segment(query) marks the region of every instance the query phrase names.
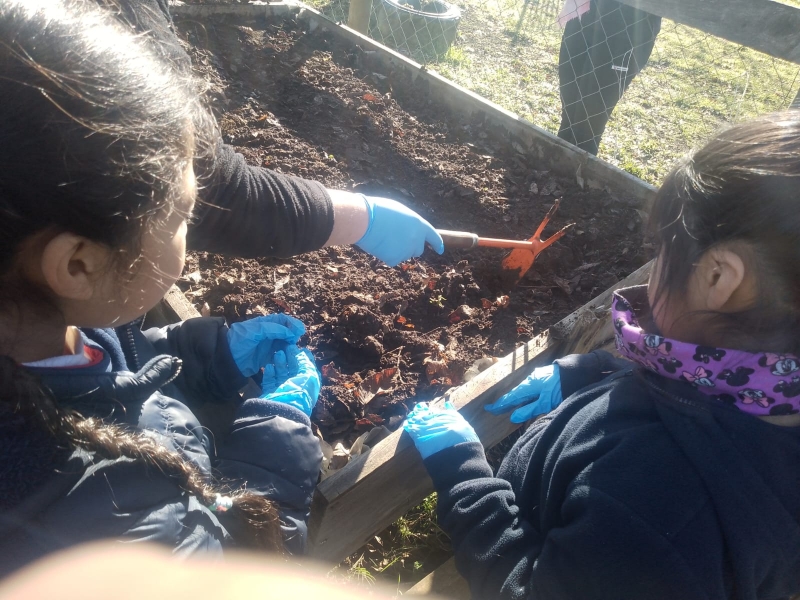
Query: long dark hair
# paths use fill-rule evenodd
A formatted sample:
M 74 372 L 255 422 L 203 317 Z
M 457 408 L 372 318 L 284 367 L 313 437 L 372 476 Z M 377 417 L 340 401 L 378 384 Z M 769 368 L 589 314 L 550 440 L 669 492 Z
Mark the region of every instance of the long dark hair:
M 0 310 L 11 311 L 23 301 L 48 305 L 47 294 L 25 281 L 14 265 L 23 242 L 43 230 L 69 231 L 114 249 L 117 270 L 122 278 L 136 269 L 143 234 L 174 211 L 189 163 L 209 153 L 218 137 L 214 119 L 201 103 L 196 80 L 179 72 L 149 47 L 147 38 L 134 36 L 109 10 L 100 9 L 90 0 L 0 0 L 0 253 Z M 233 513 L 249 524 L 246 544 L 273 549 L 282 549 L 279 517 L 274 502 L 243 489 L 227 490 L 195 466 L 142 433 L 64 410 L 46 389 L 11 359 L 0 356 L 0 401 L 9 405 L 33 427 L 43 427 L 67 447 L 88 450 L 100 458 L 128 457 L 153 465 L 207 505 L 214 501 L 219 490 L 234 498 Z
M 649 228 L 658 251 L 660 278 L 656 289 L 668 295 L 685 293 L 694 265 L 706 251 L 721 244 L 741 244 L 748 269 L 757 277 L 758 298 L 755 306 L 739 313 L 715 314 L 711 324 L 737 347 L 748 350 L 798 353 L 800 349 L 800 200 L 800 110 L 789 110 L 757 118 L 722 131 L 678 164 L 662 184 L 651 211 Z

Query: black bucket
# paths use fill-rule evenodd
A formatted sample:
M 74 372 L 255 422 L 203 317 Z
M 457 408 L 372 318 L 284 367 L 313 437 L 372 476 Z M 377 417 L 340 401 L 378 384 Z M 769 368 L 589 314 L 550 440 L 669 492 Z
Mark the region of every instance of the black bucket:
M 374 0 L 376 20 L 373 26 L 372 37 L 385 45 L 407 53 L 414 57 L 431 57 L 445 54 L 455 39 L 458 25 L 461 18 L 461 9 L 445 0 L 410 0 L 406 2 L 399 0 Z

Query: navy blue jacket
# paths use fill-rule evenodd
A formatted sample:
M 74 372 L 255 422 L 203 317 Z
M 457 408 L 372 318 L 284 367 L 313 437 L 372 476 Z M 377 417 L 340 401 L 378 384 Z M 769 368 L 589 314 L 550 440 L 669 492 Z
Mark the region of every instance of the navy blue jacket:
M 76 409 L 86 416 L 95 416 L 149 430 L 166 446 L 236 487 L 241 484 L 276 501 L 281 515 L 287 548 L 294 553 L 303 553 L 309 507 L 322 456 L 307 415 L 290 406 L 256 398 L 241 401 L 236 392 L 245 383 L 230 354 L 223 319 L 199 318 L 162 329 L 140 330 L 134 324 L 115 330 L 85 330 L 86 342 L 104 353 L 103 361 L 96 366 L 74 369 L 30 369 L 50 388 L 62 406 Z M 5 573 L 51 551 L 90 540 L 109 538 L 153 541 L 171 546 L 177 554 L 220 553 L 225 546 L 235 545 L 238 522 L 230 515 L 212 513 L 161 473 L 128 459 L 100 460 L 86 452 L 59 448 L 49 434 L 38 430 L 11 413 L 4 402 L 0 419 L 0 515 L 0 573 Z M 236 402 L 233 424 L 224 440 L 213 440 L 191 411 L 206 403 Z
M 319 249 L 328 239 L 333 227 L 333 208 L 329 194 L 322 184 L 247 164 L 243 156 L 219 139 L 213 163 L 195 165 L 195 170 L 202 179 L 200 193 L 203 202 L 199 202 L 187 238 L 188 249 L 207 251 L 243 257 L 278 256 L 287 257 Z M 119 0 L 120 16 L 135 29 L 148 35 L 154 49 L 180 70 L 191 71 L 191 61 L 173 30 L 167 0 Z M 97 0 L 102 6 L 107 4 L 105 0 Z
M 565 401 L 557 410 L 533 423 L 508 454 L 494 477 L 479 443 L 466 443 L 441 451 L 424 461 L 437 489 L 439 523 L 452 538 L 458 571 L 469 581 L 473 598 L 559 600 L 642 598 L 649 600 L 768 599 L 786 598 L 800 590 L 800 429 L 775 426 L 705 397 L 683 382 L 667 380 L 600 352 L 559 360 Z

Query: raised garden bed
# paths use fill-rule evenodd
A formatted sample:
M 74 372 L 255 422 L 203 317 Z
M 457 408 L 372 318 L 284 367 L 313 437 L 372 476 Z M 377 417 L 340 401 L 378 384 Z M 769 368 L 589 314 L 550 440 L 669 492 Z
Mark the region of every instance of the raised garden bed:
M 212 84 L 224 137 L 252 162 L 336 186 L 399 199 L 417 210 L 437 227 L 475 231 L 488 236 L 527 239 L 557 196 L 565 198 L 551 228 L 575 221 L 576 226 L 565 239 L 544 253 L 516 288 L 504 289 L 498 274 L 502 251 L 449 252 L 441 257 L 428 250 L 422 258 L 392 269 L 354 248 L 330 248 L 288 260 L 245 260 L 202 253 L 190 256 L 180 286 L 196 307 L 235 322 L 264 312 L 288 312 L 305 321 L 309 332 L 303 342 L 314 352 L 326 380 L 314 418 L 326 441 L 351 443 L 357 435 L 377 423 L 396 428 L 414 402 L 431 399 L 462 380 L 477 358 L 505 355 L 522 341 L 528 340 L 643 264 L 640 216 L 634 206 L 604 190 L 581 190 L 576 183 L 551 172 L 477 119 L 467 123 L 430 102 L 421 86 L 393 72 L 380 73 L 368 53 L 342 43 L 328 31 L 305 33 L 292 22 L 245 26 L 219 19 L 203 22 L 201 31 L 194 22 L 178 23 L 190 42 L 197 70 Z M 393 370 L 380 382 L 388 393 L 375 395 L 364 381 L 385 369 Z
M 181 288 L 196 309 L 236 321 L 265 312 L 286 311 L 302 319 L 310 331 L 305 339 L 324 374 L 324 389 L 313 419 L 326 442 L 347 448 L 360 434 L 379 424 L 395 430 L 415 401 L 432 399 L 466 380 L 477 359 L 506 356 L 491 369 L 456 390 L 452 398 L 474 423 L 487 448 L 511 431 L 507 419 L 488 418 L 479 405 L 520 379 L 524 364 L 602 345 L 610 335 L 603 326 L 608 294 L 598 295 L 644 263 L 647 252 L 641 243 L 640 209 L 653 190 L 640 181 L 588 155 L 345 28 L 334 26 L 312 11 L 290 4 L 189 7 L 176 22 L 190 45 L 197 71 L 209 81 L 225 138 L 256 164 L 314 179 L 329 185 L 397 198 L 417 210 L 438 227 L 474 231 L 486 236 L 528 238 L 556 197 L 564 198 L 551 230 L 575 221 L 571 234 L 545 252 L 517 287 L 506 290 L 498 274 L 502 252 L 428 253 L 394 270 L 352 248 L 330 248 L 289 260 L 245 260 L 202 254 L 190 256 Z M 431 490 L 417 455 L 398 431 L 318 486 L 310 527 L 312 556 L 337 563 L 418 502 Z M 640 270 L 629 280 L 641 282 L 647 271 Z M 544 331 L 567 315 L 555 330 Z

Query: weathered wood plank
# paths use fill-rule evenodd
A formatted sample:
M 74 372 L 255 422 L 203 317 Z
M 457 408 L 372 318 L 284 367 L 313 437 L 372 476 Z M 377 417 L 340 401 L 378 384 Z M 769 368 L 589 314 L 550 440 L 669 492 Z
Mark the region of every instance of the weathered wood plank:
M 450 559 L 420 581 L 406 592 L 405 595 L 414 596 L 429 596 L 433 594 L 437 594 L 452 600 L 470 600 L 470 593 L 468 584 L 461 576 L 456 569 L 454 557 Z
M 366 542 L 372 536 L 404 514 L 432 491 L 432 485 L 421 460 L 409 437 L 398 430 L 365 454 L 357 458 L 343 469 L 319 484 L 314 496 L 309 527 L 310 555 L 321 560 L 339 562 Z M 548 330 L 517 349 L 471 381 L 453 390 L 447 397 L 473 425 L 483 444 L 488 448 L 499 442 L 517 427 L 504 416 L 497 417 L 483 410 L 483 406 L 515 386 L 536 366 L 548 364 L 558 357 L 568 354 L 586 352 L 605 345 L 614 337 L 609 317 L 611 295 L 616 288 L 645 283 L 650 269 L 649 263 Z
M 772 0 L 619 0 L 623 3 L 745 46 L 750 47 L 775 57 L 800 64 L 800 9 Z
M 189 302 L 182 292 L 177 286 L 173 285 L 169 290 L 162 301 L 167 315 L 174 317 L 172 322 L 179 322 L 194 318 L 200 317 L 201 315 L 191 302 Z
M 188 5 L 181 2 L 171 2 L 170 11 L 173 16 L 195 18 L 214 16 L 231 16 L 241 18 L 249 18 L 269 16 L 280 16 L 294 14 L 300 9 L 299 4 L 292 2 L 265 2 L 257 0 L 251 0 L 246 4 L 194 4 Z

